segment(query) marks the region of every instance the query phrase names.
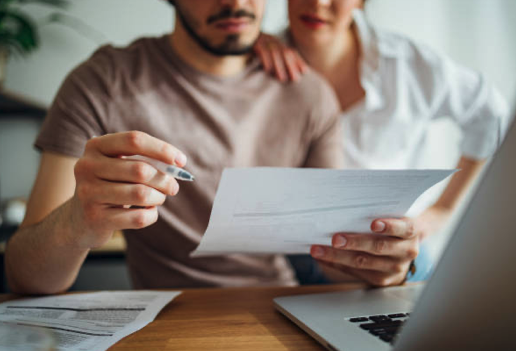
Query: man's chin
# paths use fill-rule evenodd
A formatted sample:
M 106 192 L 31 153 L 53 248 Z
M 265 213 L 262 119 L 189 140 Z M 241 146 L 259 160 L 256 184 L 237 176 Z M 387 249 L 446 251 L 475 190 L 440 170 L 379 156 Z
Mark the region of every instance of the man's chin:
M 250 40 L 248 39 L 244 40 L 236 36 L 231 35 L 226 37 L 223 43 L 217 45 L 209 44 L 207 41 L 198 43 L 206 50 L 212 54 L 218 56 L 240 56 L 247 55 L 252 52 L 257 38 Z
M 213 54 L 217 56 L 240 56 L 247 55 L 253 51 L 253 45 L 249 45 L 249 46 L 240 47 L 228 48 L 229 47 L 210 48 L 208 51 Z

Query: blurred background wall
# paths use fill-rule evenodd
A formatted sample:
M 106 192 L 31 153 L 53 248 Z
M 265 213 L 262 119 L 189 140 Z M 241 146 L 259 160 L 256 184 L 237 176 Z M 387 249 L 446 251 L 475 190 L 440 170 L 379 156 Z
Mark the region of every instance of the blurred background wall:
M 515 91 L 516 53 L 516 23 L 513 19 L 516 12 L 516 1 L 512 0 L 369 0 L 367 11 L 370 19 L 378 26 L 399 32 L 428 44 L 437 50 L 448 54 L 459 62 L 483 72 L 510 98 Z M 169 5 L 163 0 L 75 0 L 69 12 L 95 28 L 104 38 L 98 41 L 90 40 L 59 24 L 46 25 L 41 31 L 43 44 L 40 50 L 29 58 L 10 62 L 7 76 L 6 89 L 24 94 L 44 104 L 49 104 L 63 78 L 72 68 L 91 54 L 99 44 L 110 43 L 117 45 L 126 45 L 139 36 L 157 35 L 170 31 L 173 27 L 173 13 Z M 286 0 L 269 0 L 263 27 L 265 31 L 273 33 L 286 26 Z M 29 8 L 35 19 L 43 18 L 49 11 L 39 6 L 34 5 Z
M 516 94 L 516 23 L 513 19 L 516 12 L 516 0 L 368 0 L 367 15 L 377 26 L 401 33 L 429 45 L 438 51 L 447 54 L 462 64 L 480 71 L 499 88 L 505 97 L 510 101 Z M 117 45 L 126 45 L 139 36 L 159 35 L 171 31 L 173 27 L 173 9 L 163 0 L 75 0 L 68 13 L 79 18 L 96 30 L 95 39 L 87 38 L 68 28 L 58 24 L 45 25 L 41 29 L 41 48 L 28 58 L 9 60 L 4 89 L 30 99 L 44 106 L 49 105 L 66 74 L 76 65 L 87 58 L 99 45 L 110 43 Z M 37 170 L 39 154 L 31 148 L 41 121 L 17 117 L 0 119 L 0 200 L 18 196 L 27 197 Z M 432 129 L 433 146 L 425 159 L 429 168 L 454 166 L 458 156 L 459 135 L 453 126 L 445 121 L 440 121 Z M 272 33 L 279 31 L 287 25 L 286 10 L 286 0 L 269 0 L 265 20 L 263 25 L 264 31 Z M 26 7 L 35 19 L 43 19 L 50 11 L 37 5 L 30 5 Z M 437 197 L 439 189 L 426 196 Z

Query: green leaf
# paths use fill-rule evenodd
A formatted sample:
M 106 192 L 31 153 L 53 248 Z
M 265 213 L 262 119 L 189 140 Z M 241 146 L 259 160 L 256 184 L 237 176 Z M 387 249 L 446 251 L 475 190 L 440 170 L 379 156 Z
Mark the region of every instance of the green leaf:
M 19 12 L 13 12 L 5 13 L 0 12 L 0 17 L 3 19 L 0 27 L 0 42 L 9 50 L 13 50 L 18 51 L 22 54 L 27 54 L 36 49 L 39 43 L 35 25 L 30 18 Z
M 11 3 L 16 3 L 21 5 L 32 4 L 39 4 L 54 7 L 60 8 L 64 8 L 68 7 L 70 3 L 69 0 L 0 0 L 0 2 L 3 1 L 7 1 Z
M 10 44 L 5 46 L 9 48 L 9 51 L 8 49 L 9 54 L 13 54 L 15 56 L 24 56 L 27 54 L 26 52 L 17 41 L 13 40 L 12 41 L 7 44 Z
M 3 10 L 10 6 L 10 5 L 16 1 L 17 0 L 0 0 L 0 10 Z

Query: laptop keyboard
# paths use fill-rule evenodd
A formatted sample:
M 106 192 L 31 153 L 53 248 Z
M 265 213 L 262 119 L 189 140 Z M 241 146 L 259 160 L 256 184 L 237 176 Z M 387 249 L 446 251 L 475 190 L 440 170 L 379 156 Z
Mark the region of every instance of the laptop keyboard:
M 385 342 L 393 344 L 396 336 L 399 332 L 405 320 L 409 317 L 409 313 L 393 313 L 395 314 L 379 315 L 369 316 L 349 318 L 348 321 L 355 324 L 372 335 L 380 339 Z

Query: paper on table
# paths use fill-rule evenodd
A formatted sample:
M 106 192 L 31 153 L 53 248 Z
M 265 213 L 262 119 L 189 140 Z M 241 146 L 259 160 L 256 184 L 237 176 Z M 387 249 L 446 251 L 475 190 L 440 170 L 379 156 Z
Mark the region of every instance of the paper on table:
M 180 294 L 180 291 L 168 292 L 138 291 L 102 292 L 33 298 L 7 302 L 0 304 L 0 350 L 41 350 L 38 339 L 31 338 L 35 330 L 46 330 L 54 340 L 55 344 L 52 350 L 68 351 L 75 350 L 87 350 L 104 351 L 124 337 L 142 328 L 152 321 L 163 307 Z M 22 337 L 12 338 L 1 331 L 11 325 L 16 325 L 17 333 L 23 334 L 24 326 L 29 337 Z M 24 345 L 13 345 L 12 340 L 23 340 Z
M 457 171 L 455 170 L 398 170 L 387 171 L 373 170 L 343 170 L 288 168 L 236 168 L 225 169 L 217 192 L 208 227 L 199 246 L 191 255 L 192 257 L 236 253 L 308 253 L 312 244 L 331 245 L 331 236 L 337 232 L 346 232 L 365 233 L 370 232 L 371 221 L 377 218 L 391 218 L 402 217 L 418 197 L 429 188 Z

